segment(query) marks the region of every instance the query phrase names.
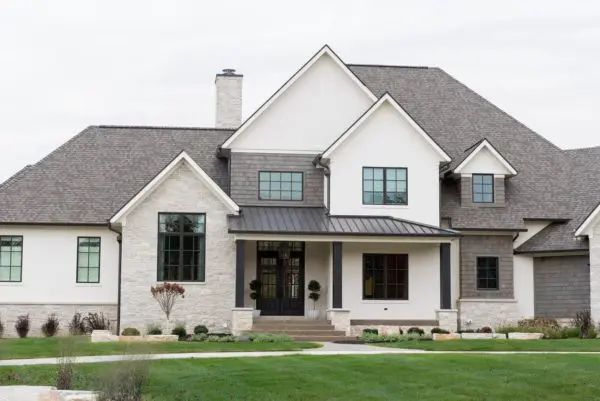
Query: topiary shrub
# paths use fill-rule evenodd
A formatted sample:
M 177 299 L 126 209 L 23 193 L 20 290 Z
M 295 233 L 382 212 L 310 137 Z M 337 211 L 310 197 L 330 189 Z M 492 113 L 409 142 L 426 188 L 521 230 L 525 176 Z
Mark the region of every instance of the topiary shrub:
M 411 327 L 405 332 L 408 334 L 417 334 L 420 336 L 424 335 L 425 334 L 424 330 L 418 327 Z
M 181 324 L 177 324 L 172 330 L 171 334 L 173 335 L 177 335 L 180 341 L 182 341 L 186 339 L 187 337 L 187 332 L 185 326 L 184 326 Z
M 487 325 L 476 330 L 476 333 L 493 333 L 493 332 L 492 328 L 488 327 Z
M 159 325 L 153 324 L 152 324 L 147 327 L 147 334 L 150 335 L 161 335 L 163 334 L 163 330 L 162 329 Z
M 209 332 L 208 328 L 204 325 L 198 325 L 194 327 L 194 334 L 198 335 L 199 334 L 206 334 Z
M 379 334 L 378 329 L 368 328 L 364 329 L 363 328 L 362 334 L 372 334 L 377 335 Z
M 431 334 L 449 334 L 451 333 L 447 330 L 442 329 L 438 327 L 435 327 L 431 329 Z
M 138 329 L 130 327 L 123 329 L 122 333 L 120 334 L 123 336 L 140 336 L 140 332 Z
M 18 317 L 15 323 L 15 329 L 17 333 L 20 338 L 26 338 L 30 330 L 30 321 L 28 313 L 27 315 L 23 315 Z
M 56 316 L 55 314 L 50 314 L 47 318 L 46 322 L 41 326 L 41 329 L 43 333 L 46 337 L 52 337 L 56 335 L 59 329 L 59 321 Z

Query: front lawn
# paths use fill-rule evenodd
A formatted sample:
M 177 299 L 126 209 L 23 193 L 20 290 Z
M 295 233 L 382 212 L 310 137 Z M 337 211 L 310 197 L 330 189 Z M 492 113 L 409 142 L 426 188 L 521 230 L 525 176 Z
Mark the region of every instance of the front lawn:
M 565 351 L 600 352 L 600 339 L 561 339 L 559 340 L 460 340 L 438 341 L 406 341 L 390 343 L 379 343 L 371 345 L 394 348 L 417 349 L 435 351 Z
M 365 401 L 394 400 L 521 400 L 578 400 L 597 399 L 600 392 L 600 355 L 446 355 L 435 354 L 405 355 L 305 356 L 218 359 L 196 359 L 152 361 L 149 380 L 143 392 L 154 401 L 179 400 L 243 400 L 247 401 L 294 400 Z M 56 366 L 33 366 L 13 368 L 0 368 L 0 385 L 30 384 L 35 385 L 52 385 L 55 381 Z M 81 389 L 94 389 L 100 376 L 110 369 L 114 369 L 114 364 L 75 365 L 75 387 Z
M 250 342 L 221 343 L 217 342 L 169 342 L 135 343 L 114 342 L 104 343 L 91 343 L 90 338 L 85 336 L 79 337 L 63 337 L 12 339 L 0 339 L 0 360 L 7 359 L 13 359 L 47 357 L 58 357 L 65 341 L 73 341 L 74 355 L 81 356 L 127 354 L 185 353 L 200 352 L 224 352 L 247 351 L 290 351 L 320 347 L 319 344 L 303 342 L 258 343 Z

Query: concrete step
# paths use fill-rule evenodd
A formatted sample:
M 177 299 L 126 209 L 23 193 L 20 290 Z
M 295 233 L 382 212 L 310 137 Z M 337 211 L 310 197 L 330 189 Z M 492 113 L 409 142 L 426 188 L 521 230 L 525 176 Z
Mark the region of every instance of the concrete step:
M 316 329 L 308 330 L 304 329 L 292 330 L 287 329 L 285 330 L 278 329 L 266 330 L 252 328 L 252 333 L 261 333 L 259 332 L 268 333 L 279 333 L 286 334 L 292 337 L 300 335 L 311 336 L 345 336 L 345 332 L 341 331 L 329 330 L 322 330 Z
M 298 341 L 304 341 L 315 342 L 313 341 L 322 342 L 331 342 L 346 339 L 345 335 L 341 334 L 343 335 L 328 336 L 324 336 L 302 335 L 298 335 L 292 336 L 293 340 Z
M 287 324 L 283 325 L 283 324 L 278 325 L 272 324 L 253 324 L 252 329 L 256 331 L 260 330 L 261 331 L 276 331 L 299 330 L 328 330 L 333 331 L 334 327 L 330 325 L 297 325 Z

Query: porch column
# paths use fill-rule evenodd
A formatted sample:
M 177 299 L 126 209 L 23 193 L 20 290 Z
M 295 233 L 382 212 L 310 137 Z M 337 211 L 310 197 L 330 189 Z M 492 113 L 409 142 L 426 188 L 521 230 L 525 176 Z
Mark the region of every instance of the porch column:
M 332 308 L 336 309 L 340 309 L 343 307 L 342 304 L 342 242 L 333 242 L 332 245 L 333 270 L 332 279 Z
M 441 243 L 440 246 L 440 309 L 451 309 L 451 252 L 449 243 Z
M 244 307 L 244 295 L 245 281 L 244 277 L 245 267 L 245 240 L 236 240 L 236 268 L 235 291 L 235 307 L 240 308 Z

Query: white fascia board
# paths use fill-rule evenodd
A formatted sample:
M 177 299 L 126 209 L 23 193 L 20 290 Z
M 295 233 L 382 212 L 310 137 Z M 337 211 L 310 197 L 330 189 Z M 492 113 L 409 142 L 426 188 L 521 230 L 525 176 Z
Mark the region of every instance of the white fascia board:
M 600 203 L 590 214 L 577 229 L 575 233 L 575 236 L 583 236 L 588 235 L 589 237 L 590 233 L 589 230 L 593 227 L 593 223 L 597 221 L 597 217 L 600 215 Z
M 186 163 L 197 177 L 206 184 L 207 187 L 235 214 L 239 213 L 239 207 L 212 179 L 184 150 L 176 157 L 161 171 L 140 191 L 111 218 L 109 223 L 118 223 L 123 222 L 127 215 L 132 211 L 150 194 L 166 180 L 177 167 L 182 163 Z
M 449 162 L 451 161 L 451 157 L 432 139 L 430 135 L 423 130 L 419 125 L 395 100 L 389 93 L 386 93 L 376 102 L 360 117 L 334 142 L 322 153 L 322 158 L 329 158 L 334 151 L 368 119 L 379 107 L 385 103 L 391 104 L 396 111 L 405 119 L 407 120 L 412 127 L 434 150 L 440 157 L 442 161 Z
M 266 233 L 262 234 L 246 233 L 233 233 L 235 239 L 245 240 L 270 241 L 289 241 L 312 242 L 336 242 L 359 243 L 402 243 L 429 244 L 450 243 L 456 239 L 456 237 L 410 236 L 359 236 L 349 235 L 345 236 L 341 235 L 314 235 L 292 234 L 272 234 Z
M 508 173 L 507 175 L 517 175 L 517 171 L 513 167 L 493 146 L 486 138 L 454 169 L 454 174 L 460 174 L 464 167 L 468 165 L 468 163 L 476 157 L 476 155 L 484 149 L 487 149 L 506 169 Z
M 325 45 L 308 61 L 281 87 L 261 106 L 237 129 L 237 131 L 226 140 L 221 147 L 225 149 L 230 148 L 233 142 L 257 119 L 286 91 L 307 71 L 324 55 L 328 55 L 351 79 L 357 85 L 374 101 L 377 100 L 376 96 L 365 86 L 328 45 Z

